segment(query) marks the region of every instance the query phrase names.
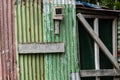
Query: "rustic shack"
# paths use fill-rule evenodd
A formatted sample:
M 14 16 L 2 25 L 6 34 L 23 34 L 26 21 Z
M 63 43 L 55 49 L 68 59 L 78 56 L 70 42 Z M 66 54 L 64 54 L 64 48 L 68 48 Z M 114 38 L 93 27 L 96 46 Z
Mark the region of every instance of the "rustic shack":
M 115 73 L 114 74 L 113 68 L 116 67 L 116 69 L 119 69 L 119 65 L 117 59 L 119 59 L 118 54 L 119 56 L 119 52 L 117 52 L 117 49 L 119 49 L 119 37 L 116 36 L 119 36 L 119 11 L 104 9 L 98 9 L 82 7 L 81 5 L 76 5 L 76 9 L 78 18 L 77 24 L 78 28 L 77 27 L 79 38 L 79 45 L 80 63 L 80 71 L 81 77 L 89 77 L 87 78 L 83 78 L 83 80 L 85 79 L 90 80 L 95 80 L 95 78 L 96 76 L 96 80 L 114 80 L 115 78 L 109 76 L 115 76 L 120 74 L 115 74 L 120 72 L 119 71 L 119 70 Z M 90 77 L 94 77 L 94 78 L 90 78 Z M 104 76 L 106 77 L 103 77 Z
M 97 79 L 97 80 L 101 78 L 101 80 L 107 79 L 108 80 L 117 79 L 120 75 L 119 69 L 119 65 L 117 59 L 117 51 L 120 47 L 119 36 L 119 29 L 120 25 L 119 18 L 119 11 L 108 10 L 104 9 L 94 9 L 88 8 L 78 5 L 76 5 L 75 0 L 0 0 L 0 80 L 93 80 Z M 107 77 L 101 77 L 105 75 Z

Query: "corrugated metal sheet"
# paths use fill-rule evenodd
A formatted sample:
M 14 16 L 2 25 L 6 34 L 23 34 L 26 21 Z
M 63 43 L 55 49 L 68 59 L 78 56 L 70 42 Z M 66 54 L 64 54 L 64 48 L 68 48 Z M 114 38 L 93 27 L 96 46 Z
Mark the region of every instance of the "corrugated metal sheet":
M 18 45 L 20 43 L 31 43 L 36 42 L 34 43 L 42 42 L 43 32 L 42 34 L 43 29 L 42 28 L 42 19 L 41 0 L 16 0 L 15 7 L 16 8 L 15 11 L 16 30 L 17 44 Z M 43 70 L 44 72 L 43 61 L 43 55 L 41 54 L 30 54 L 24 55 L 17 53 L 18 57 L 17 55 L 17 64 L 19 65 L 17 65 L 19 73 L 19 80 L 44 80 L 44 75 Z
M 118 49 L 120 49 L 120 17 L 118 20 L 118 25 L 117 29 L 118 33 L 118 40 L 117 38 L 118 42 Z
M 0 0 L 0 80 L 17 80 L 16 73 L 16 55 L 15 51 L 16 49 L 15 44 L 15 40 L 14 25 L 14 19 L 13 10 L 14 0 Z
M 71 73 L 79 72 L 77 49 L 77 45 L 76 28 L 76 18 L 75 5 L 74 0 L 43 0 L 43 5 L 42 2 L 39 0 L 16 0 L 15 7 L 16 7 L 15 12 L 16 29 L 17 45 L 17 47 L 19 43 L 23 43 L 44 42 L 64 42 L 65 46 L 65 53 L 61 54 L 58 53 L 54 54 L 43 54 L 45 55 L 39 54 L 30 54 L 24 55 L 20 54 L 17 52 L 17 65 L 19 73 L 19 80 L 70 80 L 70 77 Z M 64 20 L 61 22 L 60 27 L 60 35 L 55 35 L 54 32 L 54 21 L 52 17 L 53 15 L 53 7 L 56 6 L 63 6 L 64 8 Z M 42 14 L 43 12 L 43 16 Z
M 77 46 L 76 29 L 76 18 L 75 5 L 74 0 L 43 0 L 44 8 L 43 13 L 44 11 L 44 22 L 43 20 L 44 24 L 44 28 L 43 26 L 44 34 L 44 42 L 64 42 L 65 44 L 65 53 L 63 54 L 46 54 L 45 53 L 44 58 L 45 64 L 44 62 L 45 70 L 45 80 L 70 80 L 70 77 L 71 73 L 78 72 L 79 70 L 78 63 L 77 50 Z M 54 10 L 52 10 L 54 6 L 63 6 L 64 8 L 64 19 L 65 20 L 61 21 L 60 28 L 60 35 L 55 35 L 54 32 L 54 21 L 52 17 L 53 11 Z

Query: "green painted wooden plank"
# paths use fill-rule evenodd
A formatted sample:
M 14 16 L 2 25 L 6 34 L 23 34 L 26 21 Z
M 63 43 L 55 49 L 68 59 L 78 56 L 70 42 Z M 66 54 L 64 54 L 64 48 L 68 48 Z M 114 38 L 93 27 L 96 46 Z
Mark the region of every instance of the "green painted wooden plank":
M 42 41 L 43 37 L 42 39 L 43 35 L 43 30 L 42 26 L 43 28 L 42 22 L 43 24 L 42 19 L 44 18 L 42 18 L 41 5 L 38 5 L 38 10 L 37 8 L 38 14 L 38 24 L 39 28 L 38 26 L 38 32 L 39 36 L 37 37 L 39 37 L 39 41 Z M 41 3 L 40 1 L 39 4 Z
M 32 69 L 32 55 L 28 55 L 28 64 L 29 68 L 28 66 L 29 72 L 28 70 L 29 74 L 29 80 L 33 80 L 33 77 L 32 72 L 33 74 Z
M 23 41 L 22 38 L 22 27 L 21 22 L 22 24 L 21 20 L 21 16 L 20 18 L 21 14 L 21 3 L 16 4 L 18 5 L 18 30 L 16 30 L 20 32 L 18 33 L 19 35 L 19 41 L 17 41 L 21 43 Z M 20 69 L 20 80 L 24 80 L 24 74 L 23 61 L 23 56 L 21 56 L 20 58 L 19 56 L 20 66 L 21 64 L 19 71 Z
M 117 29 L 118 33 L 117 40 L 118 38 L 118 48 L 120 48 L 120 17 L 118 20 L 118 25 Z
M 15 32 L 16 42 L 15 43 L 17 47 L 18 45 L 17 44 L 18 38 L 19 40 L 18 36 L 19 36 L 17 32 L 16 32 L 18 28 L 17 29 L 18 23 L 18 14 L 17 9 L 18 11 L 18 7 L 17 3 L 19 2 L 16 1 L 15 9 L 14 13 L 15 11 Z M 19 75 L 18 71 L 19 73 L 19 58 L 17 48 L 16 49 L 16 58 L 17 64 L 16 62 L 17 66 L 16 64 L 17 69 L 17 73 L 18 79 L 19 80 L 20 73 Z
M 47 33 L 48 31 L 47 28 L 48 30 L 47 26 L 49 26 L 47 21 L 50 21 L 46 19 L 49 19 L 47 18 L 49 13 L 50 13 L 49 10 L 46 10 L 50 8 L 49 7 L 47 3 L 46 5 L 47 0 L 43 0 L 43 8 L 44 6 L 43 12 L 45 12 L 43 15 L 43 24 L 44 28 L 43 26 L 44 33 L 43 31 L 44 37 L 44 42 L 47 42 L 48 37 L 47 39 L 48 34 Z M 48 73 L 49 75 L 49 67 L 48 69 L 49 65 L 49 60 L 48 55 L 44 55 L 45 65 L 44 63 L 45 69 L 45 80 L 48 80 L 49 76 Z
M 34 42 L 35 37 L 34 34 L 35 33 L 34 28 L 34 18 L 33 11 L 34 13 L 33 8 L 33 2 L 34 1 L 30 0 L 30 7 L 29 5 L 30 11 L 30 30 L 31 38 L 31 42 Z
M 19 36 L 19 41 L 17 42 L 22 42 L 22 32 L 21 27 L 22 29 L 21 24 L 21 3 L 17 4 L 18 5 L 18 9 L 17 7 L 18 11 L 17 9 L 18 15 L 18 30 L 17 30 L 19 33 L 18 32 Z
M 78 39 L 79 41 L 78 37 L 78 33 L 76 32 L 77 28 L 76 21 L 76 6 L 75 8 L 76 5 L 71 6 L 73 7 L 72 14 L 73 12 L 72 16 L 73 15 L 72 19 L 73 23 L 72 27 L 73 25 L 73 42 L 74 42 L 73 46 L 74 44 L 73 49 L 74 52 L 72 52 L 76 54 L 74 54 L 75 56 L 74 58 L 75 62 L 75 71 L 73 72 L 79 72 L 80 68 L 79 63 L 79 59 L 78 55 L 79 57 L 78 48 Z
M 71 23 L 69 22 L 71 18 L 70 17 L 71 16 L 70 13 L 70 9 L 69 5 L 70 4 L 66 5 L 67 12 L 67 16 L 65 17 L 68 17 L 67 20 L 67 25 L 68 23 L 66 30 L 67 28 L 67 38 L 68 36 L 67 41 L 67 47 L 68 45 L 67 49 L 68 53 L 67 54 L 68 58 L 67 71 L 68 69 L 67 74 L 70 74 L 71 70 L 70 66 L 71 67 L 72 66 L 71 63 L 71 54 L 73 57 L 74 55 L 72 55 L 71 50 L 71 48 L 70 50 L 72 42 L 70 42 L 70 36 L 71 38 L 70 32 L 73 30 L 70 29 L 71 25 Z M 66 76 L 68 80 L 70 77 L 69 75 Z
M 67 41 L 68 43 L 67 39 L 68 41 L 68 34 L 67 30 L 68 26 L 67 17 L 68 19 L 67 12 L 68 14 L 67 9 L 67 5 L 65 5 L 65 11 L 64 9 L 65 13 L 65 18 L 64 16 L 65 22 L 64 26 L 65 28 L 65 39 L 66 47 L 66 51 L 65 55 L 66 53 L 65 58 L 65 63 L 64 61 L 65 66 L 64 69 L 65 67 L 64 71 L 65 69 L 64 75 L 64 79 L 67 80 L 68 80 L 68 76 L 67 78 L 68 72 L 68 53 L 69 55 L 68 50 L 68 46 Z
M 36 65 L 36 73 L 37 75 L 36 80 L 40 80 L 41 73 L 40 70 L 41 64 L 40 66 L 41 62 L 40 64 L 40 58 L 39 60 L 40 56 L 38 53 L 36 56 L 36 61 L 35 59 Z
M 40 80 L 45 80 L 45 77 L 47 76 L 44 76 L 45 72 L 44 71 L 44 67 L 46 67 L 42 64 L 44 64 L 44 59 L 42 54 L 39 59 L 40 59 L 40 67 L 41 65 L 40 69 L 40 73 L 41 71 L 40 76 L 41 76 Z
M 62 64 L 60 68 L 60 75 L 59 73 L 60 77 L 60 80 L 66 80 L 64 78 L 64 74 L 62 73 L 65 73 L 64 68 L 65 70 L 64 66 L 64 62 L 63 61 L 65 57 L 63 57 L 67 54 L 64 54 L 60 55 L 60 64 Z M 64 35 L 65 31 L 64 27 L 64 20 L 60 22 L 63 23 L 62 25 L 61 23 L 60 29 L 61 33 L 60 34 L 60 42 L 63 42 L 65 38 Z M 64 8 L 64 5 L 60 5 L 63 6 Z M 63 27 L 62 28 L 62 26 L 63 26 Z
M 38 42 L 38 34 L 39 36 L 38 31 L 38 26 L 39 28 L 38 23 L 38 18 L 37 20 L 38 16 L 37 9 L 37 3 L 38 5 L 37 0 L 35 0 L 34 7 L 34 20 L 35 32 L 35 41 Z
M 56 73 L 52 72 L 55 70 L 55 66 L 54 66 L 52 58 L 53 59 L 54 58 L 53 55 L 49 55 L 49 64 L 50 68 L 49 66 L 49 72 L 51 72 L 51 74 L 49 74 L 49 79 L 52 80 L 53 80 L 52 76 L 54 76 L 52 75 Z M 50 42 L 55 42 L 54 39 L 54 26 L 53 21 L 52 14 L 49 15 L 50 25 L 50 30 L 51 28 L 50 33 L 50 40 L 49 38 Z M 49 5 L 50 9 L 50 13 L 52 13 L 52 5 L 51 4 Z M 53 70 L 53 68 L 54 68 L 54 69 Z
M 29 0 L 27 0 L 26 3 L 26 23 L 27 31 L 26 29 L 27 34 L 26 32 L 27 36 L 26 35 L 27 38 L 27 42 L 30 42 L 30 16 L 29 3 L 30 3 Z
M 19 57 L 20 61 L 19 59 L 20 63 L 20 73 L 21 77 L 20 75 L 20 80 L 25 80 L 24 76 L 25 78 L 24 69 L 24 58 L 23 57 L 25 56 L 21 55 Z
M 42 42 L 42 40 L 38 38 L 41 37 L 42 37 L 42 35 L 38 33 L 43 31 L 40 30 L 38 29 L 42 27 L 40 26 L 39 25 L 39 21 L 42 22 L 38 19 L 40 19 L 42 18 L 38 16 L 40 16 L 39 13 L 40 15 L 39 11 L 40 7 L 39 9 L 39 5 L 36 5 L 41 3 L 37 3 L 37 0 L 35 6 L 34 5 L 34 10 L 35 16 L 34 14 L 35 18 L 35 33 L 36 37 L 34 38 L 36 38 L 36 42 Z M 36 55 L 36 70 L 37 78 L 35 79 L 40 80 L 41 80 L 41 76 L 42 78 L 41 73 L 42 73 L 40 69 L 41 67 L 41 62 L 40 58 L 42 58 L 41 55 L 37 54 L 39 55 Z
M 26 22 L 27 24 L 26 15 L 26 1 L 24 2 L 22 2 L 22 8 L 21 6 L 22 10 L 21 13 L 22 11 L 22 18 L 21 16 L 22 22 L 22 26 L 23 36 L 22 34 L 23 39 L 23 43 L 26 43 L 27 41 L 27 35 L 26 37 L 27 33 L 27 29 L 26 24 L 27 26 Z M 24 72 L 24 79 L 27 80 L 28 80 L 28 64 L 27 66 L 28 62 L 27 55 L 22 55 L 23 57 L 24 63 L 23 61 L 24 66 L 23 64 Z
M 51 42 L 56 42 L 54 41 L 55 39 L 55 32 L 54 29 L 55 31 L 54 26 L 54 21 L 52 17 L 52 14 L 50 14 L 50 18 L 51 30 Z M 50 71 L 51 75 L 50 73 L 50 79 L 51 80 L 54 78 L 52 77 L 51 76 L 53 76 L 54 73 L 55 75 L 54 70 L 55 69 L 54 62 L 54 58 L 55 56 L 54 55 L 50 55 L 51 61 L 50 60 L 51 67 L 52 67 L 54 68 L 50 68 Z M 50 8 L 51 8 L 50 13 L 54 12 L 53 11 L 53 9 L 52 9 L 54 5 L 52 4 L 51 3 Z
M 21 67 L 20 65 L 19 67 L 19 74 L 18 72 L 19 76 L 18 79 L 21 80 L 21 73 L 22 75 L 21 71 Z M 21 62 L 19 57 L 19 59 L 19 66 L 20 64 Z
M 43 24 L 42 19 L 43 19 L 42 16 L 42 11 L 41 7 L 42 9 L 41 5 L 38 5 L 38 10 L 37 8 L 38 12 L 38 22 L 39 20 L 38 24 L 38 28 L 39 32 L 38 30 L 39 35 L 38 36 L 39 42 L 43 42 L 43 26 L 42 22 Z M 43 61 L 43 55 L 40 55 L 39 58 L 40 63 L 39 61 L 40 65 L 39 63 L 40 67 L 39 71 L 40 69 L 40 80 L 44 80 L 44 64 L 43 66 L 44 62 L 43 63 L 44 59 Z M 39 2 L 39 4 L 41 4 L 41 0 Z
M 32 75 L 33 73 L 32 77 L 33 76 L 32 80 L 36 80 L 36 63 L 35 65 L 36 62 L 35 61 L 36 55 L 32 55 Z
M 69 38 L 69 42 L 70 44 L 71 42 L 70 47 L 69 49 L 71 54 L 69 60 L 70 60 L 70 64 L 71 66 L 69 67 L 72 73 L 75 65 L 71 65 L 72 64 L 74 64 L 74 56 L 75 54 L 73 52 L 73 40 L 72 36 L 68 36 L 71 38 Z M 73 25 L 72 16 L 70 15 L 73 15 L 72 10 L 73 5 L 68 5 L 69 9 L 69 15 L 68 13 L 69 17 L 69 21 L 68 21 L 70 26 L 69 29 L 69 34 L 72 35 L 74 33 L 71 31 L 73 26 L 71 25 Z M 70 73 L 70 72 L 69 71 L 69 73 Z
M 22 30 L 23 32 L 22 39 L 23 37 L 23 41 L 25 44 L 27 40 L 25 39 L 27 38 L 26 33 L 26 20 L 25 16 L 26 18 L 25 14 L 26 10 L 25 7 L 26 9 L 25 3 L 27 2 L 22 2 L 22 8 L 21 6 L 22 12 L 21 10 L 22 16 L 21 14 L 22 17 L 21 18 L 22 24 L 21 22 L 22 26 Z
M 24 72 L 25 76 L 24 74 L 25 78 L 25 80 L 29 80 L 28 77 L 29 77 L 28 74 L 29 76 L 28 72 L 29 68 L 28 70 L 28 55 L 23 55 L 24 57 L 24 67 L 25 65 L 24 69 L 25 73 Z

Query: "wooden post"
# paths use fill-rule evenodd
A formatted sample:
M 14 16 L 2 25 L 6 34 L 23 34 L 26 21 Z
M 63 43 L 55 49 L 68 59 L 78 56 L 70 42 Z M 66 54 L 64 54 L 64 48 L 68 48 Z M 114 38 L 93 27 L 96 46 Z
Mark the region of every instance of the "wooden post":
M 113 55 L 117 60 L 117 19 L 116 17 L 113 21 L 112 27 L 112 31 L 113 43 Z
M 60 22 L 59 20 L 55 20 L 55 34 L 60 34 L 60 28 L 59 30 Z
M 95 69 L 98 70 L 100 69 L 100 65 L 99 54 L 99 47 L 97 43 L 95 41 L 94 43 L 94 47 L 95 59 Z M 94 30 L 97 35 L 98 37 L 99 35 L 99 19 L 97 18 L 95 18 L 94 23 Z M 98 77 L 96 77 L 96 80 L 100 80 L 100 78 Z
M 112 36 L 113 40 L 112 38 L 113 45 L 112 43 L 113 47 L 113 55 L 117 61 L 117 19 L 116 17 L 113 21 L 112 26 Z M 112 79 L 114 80 L 120 80 L 116 77 L 114 78 Z

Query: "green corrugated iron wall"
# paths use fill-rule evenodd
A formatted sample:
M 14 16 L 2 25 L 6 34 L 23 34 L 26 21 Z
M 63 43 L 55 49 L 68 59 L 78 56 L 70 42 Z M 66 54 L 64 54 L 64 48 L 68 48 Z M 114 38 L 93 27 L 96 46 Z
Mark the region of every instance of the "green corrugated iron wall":
M 36 42 L 34 43 L 43 42 L 43 29 L 42 20 L 42 16 L 41 1 L 39 0 L 40 1 L 34 0 L 16 0 L 15 5 L 15 12 L 16 30 L 17 44 L 22 43 L 31 43 Z M 19 80 L 44 80 L 44 74 L 43 70 L 44 72 L 43 63 L 43 56 L 42 54 L 38 55 L 40 54 L 32 54 L 22 55 L 18 53 L 17 52 L 18 57 L 17 55 L 17 66 L 19 75 L 18 76 Z
M 118 43 L 118 49 L 120 49 L 120 17 L 118 20 L 118 30 L 117 28 L 118 35 L 118 39 L 117 37 Z
M 44 62 L 45 70 L 45 80 L 70 80 L 70 74 L 76 72 L 80 71 L 79 70 L 78 63 L 77 51 L 77 47 L 76 30 L 76 16 L 74 0 L 54 0 L 48 1 L 50 0 L 45 0 L 43 1 L 44 3 L 44 29 L 43 27 L 44 31 L 44 41 L 47 42 L 64 42 L 65 46 L 65 53 L 61 54 L 45 54 L 44 58 L 45 64 Z M 52 12 L 53 12 L 52 8 L 55 6 L 63 6 L 64 8 L 64 18 L 62 22 L 61 20 L 60 29 L 60 35 L 55 35 L 54 32 L 54 22 L 52 16 Z
M 40 42 L 38 43 L 46 42 L 44 43 L 51 42 L 64 42 L 65 46 L 65 53 L 49 54 L 32 54 L 22 55 L 17 52 L 17 62 L 18 74 L 19 80 L 70 80 L 70 77 L 71 73 L 79 72 L 77 48 L 77 42 L 76 23 L 76 19 L 75 4 L 74 0 L 43 0 L 43 2 L 42 2 L 39 0 L 16 0 L 15 7 L 15 17 L 16 25 L 15 23 L 16 29 L 17 45 L 20 43 L 33 43 Z M 64 8 L 64 18 L 60 25 L 60 35 L 55 35 L 54 32 L 54 21 L 52 17 L 53 11 L 53 7 L 55 6 L 63 6 Z

